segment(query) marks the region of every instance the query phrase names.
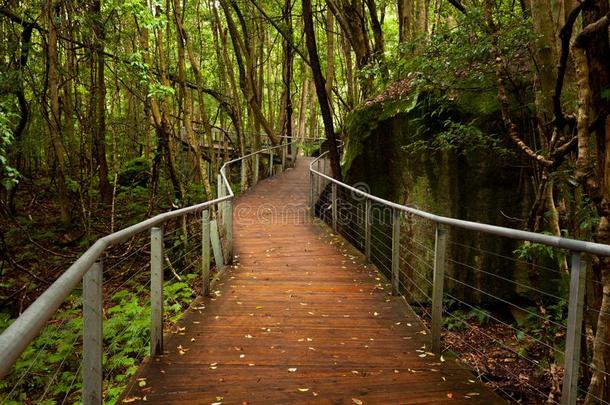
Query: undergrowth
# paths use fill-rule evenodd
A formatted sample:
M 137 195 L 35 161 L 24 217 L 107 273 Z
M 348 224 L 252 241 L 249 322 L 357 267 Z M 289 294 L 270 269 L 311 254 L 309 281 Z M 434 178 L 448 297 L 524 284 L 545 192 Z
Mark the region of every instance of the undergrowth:
M 80 365 L 82 358 L 82 308 L 81 291 L 77 290 L 69 297 L 57 314 L 33 341 L 15 364 L 10 375 L 0 381 L 0 402 L 7 405 L 26 404 L 41 404 L 82 403 L 81 393 L 82 379 Z M 149 353 L 150 307 L 148 294 L 142 294 L 142 285 L 147 285 L 135 279 L 130 284 L 107 298 L 104 307 L 103 337 L 104 403 L 114 404 L 130 379 L 135 373 L 140 362 Z M 194 286 L 197 275 L 188 273 L 182 280 L 173 279 L 166 282 L 164 289 L 164 315 L 166 328 L 176 322 L 195 296 Z M 0 314 L 0 330 L 3 330 L 13 321 L 5 314 Z

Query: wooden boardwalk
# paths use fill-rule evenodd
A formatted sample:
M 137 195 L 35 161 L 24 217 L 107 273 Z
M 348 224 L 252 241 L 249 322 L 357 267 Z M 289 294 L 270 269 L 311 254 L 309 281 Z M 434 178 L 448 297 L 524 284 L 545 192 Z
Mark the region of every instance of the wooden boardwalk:
M 122 397 L 132 403 L 263 404 L 372 404 L 505 403 L 501 399 L 474 380 L 472 375 L 455 362 L 428 354 L 428 337 L 420 321 L 401 299 L 389 295 L 390 288 L 374 267 L 321 223 L 309 220 L 306 208 L 308 191 L 308 159 L 301 159 L 295 168 L 282 175 L 264 181 L 236 200 L 234 220 L 235 251 L 239 257 L 237 265 L 227 271 L 216 287 L 212 297 L 196 301 L 179 323 L 179 332 L 167 336 L 165 344 L 166 355 L 146 361 Z M 145 378 L 146 385 L 141 388 L 137 379 Z

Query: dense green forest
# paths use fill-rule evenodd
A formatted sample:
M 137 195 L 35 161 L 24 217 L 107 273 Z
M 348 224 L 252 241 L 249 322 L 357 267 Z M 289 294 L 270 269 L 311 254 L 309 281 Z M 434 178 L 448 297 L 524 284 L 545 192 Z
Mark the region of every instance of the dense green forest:
M 399 180 L 384 182 L 385 172 L 373 173 L 371 168 L 394 149 L 402 151 L 397 159 L 416 165 L 423 156 L 465 156 L 518 168 L 524 195 L 512 190 L 512 227 L 610 245 L 610 3 L 606 0 L 396 0 L 323 0 L 319 1 L 227 0 L 22 1 L 2 0 L 0 10 L 0 329 L 5 327 L 98 238 L 157 213 L 197 203 L 216 196 L 216 175 L 225 161 L 290 139 L 327 138 L 333 177 L 353 182 L 376 179 L 369 188 L 387 198 L 425 205 L 425 191 Z M 585 404 L 610 403 L 610 257 L 590 257 L 580 385 Z M 107 388 L 109 401 L 116 398 L 127 378 L 133 374 L 143 348 L 124 349 L 143 334 L 144 323 L 108 354 L 114 373 Z M 559 306 L 535 298 L 527 301 L 548 323 L 528 330 L 547 345 L 560 345 L 558 332 L 548 325 L 567 315 L 564 285 Z M 533 244 L 522 244 L 512 254 L 533 265 L 549 265 L 568 275 L 568 256 Z M 47 358 L 39 373 L 52 368 L 70 348 L 71 334 L 80 327 L 69 308 L 63 313 L 68 325 L 58 335 L 43 335 L 39 346 L 60 345 L 55 358 Z M 538 387 L 551 403 L 559 399 L 562 361 L 550 352 L 539 356 L 546 370 Z M 170 289 L 171 316 L 177 316 L 195 293 L 186 275 Z M 136 295 L 117 294 L 109 311 L 120 315 L 141 313 Z M 74 382 L 71 375 L 59 374 L 52 398 L 67 398 Z M 416 137 L 408 142 L 384 125 L 399 118 Z M 47 380 L 32 380 L 30 390 L 44 391 Z M 13 379 L 0 383 L 0 390 L 11 391 Z M 385 186 L 391 183 L 410 191 L 392 192 Z M 119 328 L 120 318 L 107 329 L 109 336 Z M 371 141 L 372 132 L 393 142 Z M 528 283 L 538 288 L 539 278 L 526 277 Z M 27 359 L 17 366 L 23 371 L 32 365 Z M 345 145 L 342 158 L 336 146 L 339 139 Z M 370 155 L 370 142 L 382 149 Z

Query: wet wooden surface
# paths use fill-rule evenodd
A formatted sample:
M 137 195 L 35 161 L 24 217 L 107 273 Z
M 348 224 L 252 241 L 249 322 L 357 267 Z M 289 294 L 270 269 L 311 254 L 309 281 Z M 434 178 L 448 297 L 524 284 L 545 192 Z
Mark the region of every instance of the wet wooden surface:
M 261 404 L 374 404 L 505 403 L 475 380 L 471 374 L 455 362 L 429 354 L 429 337 L 420 321 L 401 299 L 389 295 L 390 287 L 374 267 L 366 262 L 363 256 L 331 233 L 325 225 L 309 220 L 306 208 L 308 191 L 308 159 L 300 159 L 296 167 L 277 177 L 265 180 L 239 198 L 235 204 L 234 231 L 237 265 L 227 270 L 211 297 L 197 300 L 179 323 L 179 332 L 166 336 L 165 355 L 145 361 L 121 399 L 132 403 Z M 140 387 L 140 380 L 145 378 L 146 386 Z

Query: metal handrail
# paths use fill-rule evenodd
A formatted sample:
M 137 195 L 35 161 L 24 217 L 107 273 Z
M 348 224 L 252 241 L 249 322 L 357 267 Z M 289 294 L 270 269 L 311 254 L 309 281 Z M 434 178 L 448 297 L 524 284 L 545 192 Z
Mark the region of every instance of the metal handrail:
M 4 377 L 22 353 L 45 325 L 51 318 L 62 303 L 72 292 L 90 268 L 101 256 L 108 247 L 118 244 L 140 233 L 162 224 L 174 218 L 193 213 L 199 212 L 209 207 L 232 198 L 230 195 L 192 206 L 161 214 L 131 226 L 108 235 L 99 239 L 79 258 L 52 284 L 8 327 L 0 335 L 0 378 Z
M 157 215 L 153 217 L 103 237 L 99 239 L 89 248 L 10 325 L 0 335 L 0 378 L 4 378 L 16 361 L 55 313 L 60 306 L 82 280 L 87 273 L 101 257 L 105 250 L 145 231 L 150 230 L 171 220 L 182 216 L 201 212 L 211 207 L 230 202 L 235 196 L 226 174 L 226 168 L 230 165 L 256 155 L 269 152 L 275 149 L 298 143 L 296 139 L 295 141 L 263 149 L 226 162 L 220 169 L 220 178 L 227 190 L 227 194 L 209 201 Z M 233 215 L 229 210 L 228 215 Z

